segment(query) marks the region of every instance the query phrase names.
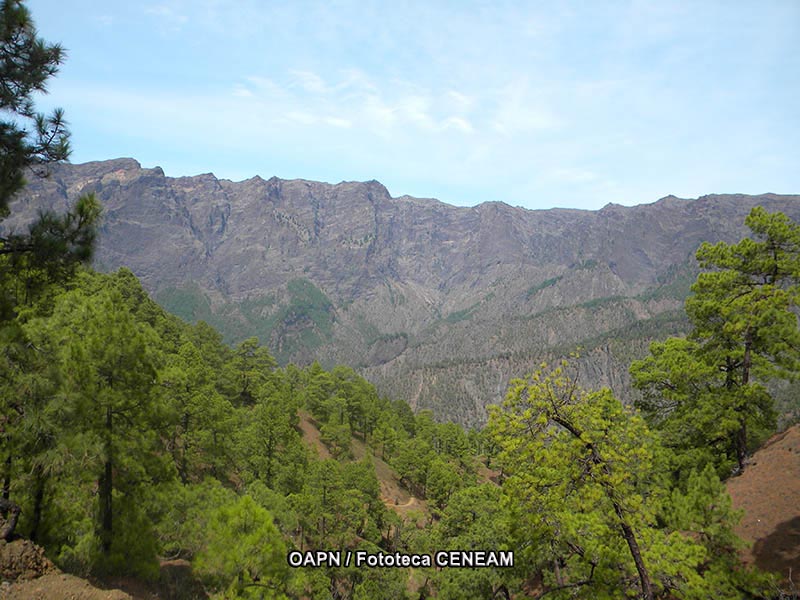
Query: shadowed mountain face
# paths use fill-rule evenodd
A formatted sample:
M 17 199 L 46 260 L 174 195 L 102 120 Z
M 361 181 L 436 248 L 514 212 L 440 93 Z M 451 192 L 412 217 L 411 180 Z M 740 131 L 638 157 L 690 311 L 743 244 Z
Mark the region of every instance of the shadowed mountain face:
M 653 204 L 627 208 L 611 204 L 598 211 L 556 209 L 532 211 L 493 202 L 461 209 L 431 199 L 393 198 L 379 182 L 328 184 L 308 181 L 255 178 L 235 183 L 208 175 L 168 179 L 159 168 L 144 169 L 132 158 L 56 167 L 50 179 L 32 181 L 1 227 L 21 229 L 40 206 L 61 209 L 82 193 L 95 192 L 105 209 L 95 266 L 104 271 L 128 265 L 163 306 L 189 320 L 203 319 L 220 328 L 231 342 L 255 335 L 283 362 L 346 363 L 357 367 L 383 391 L 469 425 L 485 420 L 485 405 L 500 401 L 510 377 L 525 375 L 543 360 L 550 360 L 583 345 L 582 374 L 587 384 L 608 386 L 628 398 L 627 363 L 645 352 L 649 340 L 683 330 L 682 302 L 695 275 L 694 253 L 701 241 L 736 241 L 748 232 L 742 222 L 752 206 L 759 204 L 800 220 L 800 196 L 717 195 L 688 201 L 669 196 Z

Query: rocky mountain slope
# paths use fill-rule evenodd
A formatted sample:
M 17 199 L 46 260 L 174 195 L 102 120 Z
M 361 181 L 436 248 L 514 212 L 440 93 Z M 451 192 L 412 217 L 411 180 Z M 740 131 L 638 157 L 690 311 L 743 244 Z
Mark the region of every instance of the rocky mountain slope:
M 105 271 L 127 265 L 163 306 L 189 320 L 203 319 L 220 328 L 232 343 L 255 334 L 281 361 L 339 363 L 355 365 L 383 391 L 467 424 L 483 422 L 486 404 L 499 401 L 510 377 L 523 375 L 543 360 L 551 360 L 578 346 L 583 346 L 582 370 L 587 383 L 609 386 L 628 398 L 628 361 L 645 353 L 648 341 L 685 328 L 681 307 L 695 273 L 693 254 L 701 241 L 736 241 L 747 233 L 742 221 L 756 203 L 800 219 L 800 196 L 713 195 L 689 201 L 669 196 L 651 204 L 628 208 L 611 204 L 598 211 L 559 209 L 531 211 L 492 201 L 472 208 L 457 208 L 432 199 L 393 198 L 379 182 L 327 184 L 309 181 L 254 178 L 236 183 L 207 175 L 167 178 L 160 168 L 144 169 L 132 158 L 82 164 L 57 166 L 48 180 L 33 180 L 1 227 L 22 229 L 40 207 L 62 209 L 81 193 L 96 192 L 105 209 L 95 266 Z

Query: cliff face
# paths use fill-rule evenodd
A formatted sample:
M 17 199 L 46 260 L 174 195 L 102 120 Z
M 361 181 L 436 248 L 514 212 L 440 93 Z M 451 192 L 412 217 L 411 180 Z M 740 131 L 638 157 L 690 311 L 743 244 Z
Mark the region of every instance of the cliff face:
M 742 222 L 752 206 L 760 204 L 800 220 L 800 196 L 714 195 L 688 201 L 669 196 L 653 204 L 627 208 L 610 204 L 597 212 L 560 209 L 532 211 L 493 202 L 462 209 L 429 199 L 393 198 L 379 182 L 327 184 L 302 180 L 254 179 L 235 183 L 208 175 L 167 179 L 159 168 L 144 169 L 132 158 L 56 167 L 50 179 L 32 181 L 1 227 L 21 229 L 39 207 L 63 208 L 81 193 L 95 192 L 105 209 L 95 266 L 107 270 L 128 265 L 161 304 L 187 319 L 204 319 L 221 328 L 231 342 L 256 334 L 283 361 L 354 364 L 385 392 L 471 425 L 485 419 L 485 404 L 500 401 L 509 378 L 523 375 L 544 359 L 553 359 L 576 346 L 583 345 L 582 373 L 587 383 L 608 385 L 628 397 L 627 362 L 646 351 L 647 341 L 685 328 L 680 306 L 695 275 L 693 254 L 701 241 L 736 241 L 748 232 Z

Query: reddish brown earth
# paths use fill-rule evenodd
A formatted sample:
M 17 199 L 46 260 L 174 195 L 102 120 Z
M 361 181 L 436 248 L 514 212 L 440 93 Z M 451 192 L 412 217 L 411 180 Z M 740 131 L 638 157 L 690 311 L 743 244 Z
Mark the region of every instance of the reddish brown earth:
M 310 414 L 305 411 L 298 411 L 299 421 L 299 428 L 303 440 L 314 452 L 315 450 L 321 460 L 331 458 L 331 454 L 326 446 L 322 441 L 320 432 L 313 420 Z
M 751 459 L 741 475 L 730 479 L 726 484 L 735 508 L 743 510 L 745 515 L 737 529 L 737 534 L 752 545 L 742 552 L 744 561 L 780 575 L 788 580 L 790 573 L 794 584 L 800 586 L 800 424 L 772 437 Z
M 0 589 L 0 599 L 39 600 L 131 600 L 132 596 L 120 590 L 103 590 L 95 587 L 85 580 L 59 572 L 53 572 L 32 580 L 15 582 L 9 586 L 3 585 Z
M 87 580 L 61 572 L 45 555 L 43 549 L 27 540 L 19 539 L 7 544 L 0 541 L 0 600 L 183 600 L 187 599 L 200 600 L 208 597 L 200 583 L 192 576 L 190 564 L 184 560 L 161 561 L 160 574 L 158 582 L 146 582 L 130 577 L 120 577 L 101 582 Z
M 63 573 L 45 556 L 42 548 L 26 540 L 19 539 L 10 543 L 0 542 L 0 599 L 61 600 L 128 600 L 132 597 L 119 590 L 102 590 L 95 587 L 85 580 Z
M 22 581 L 34 579 L 43 575 L 57 570 L 54 564 L 46 557 L 43 549 L 28 541 L 19 539 L 8 543 L 4 540 L 0 541 L 0 581 Z

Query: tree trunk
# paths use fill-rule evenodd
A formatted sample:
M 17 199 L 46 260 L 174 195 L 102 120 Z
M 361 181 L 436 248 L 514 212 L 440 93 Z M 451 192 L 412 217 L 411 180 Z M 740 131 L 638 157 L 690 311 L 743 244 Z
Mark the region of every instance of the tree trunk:
M 747 453 L 747 423 L 745 414 L 740 414 L 740 426 L 737 435 L 737 457 L 739 472 L 743 472 Z M 745 333 L 745 345 L 744 354 L 742 362 L 742 378 L 741 383 L 743 388 L 749 384 L 749 376 L 752 364 L 752 342 L 749 327 Z
M 31 541 L 36 542 L 38 541 L 39 528 L 41 523 L 44 494 L 46 480 L 43 473 L 41 473 L 41 469 L 37 469 L 36 480 L 36 485 L 34 493 L 34 501 L 30 534 L 29 536 Z
M 3 519 L 0 519 L 0 540 L 10 541 L 16 527 L 19 515 L 21 511 L 20 507 L 15 503 L 5 499 L 0 499 L 0 510 L 7 516 Z
M 614 498 L 613 490 L 607 482 L 603 485 L 607 497 L 611 501 L 620 524 L 621 530 L 635 564 L 639 577 L 642 590 L 642 600 L 654 600 L 652 585 L 633 530 L 624 518 L 624 514 L 621 506 Z M 592 462 L 600 467 L 604 474 L 610 475 L 610 469 L 608 464 L 602 457 L 593 442 L 586 442 L 585 447 L 590 452 Z M 552 416 L 552 420 L 563 427 L 579 440 L 583 439 L 583 432 L 570 421 L 556 412 Z
M 189 447 L 188 437 L 189 417 L 189 413 L 185 412 L 182 419 L 183 437 L 182 452 L 180 464 L 180 476 L 182 484 L 186 485 L 188 481 L 188 474 L 187 455 Z
M 627 523 L 625 519 L 621 508 L 616 501 L 612 501 L 616 513 L 619 519 L 621 529 L 636 566 L 639 577 L 642 590 L 642 598 L 645 600 L 653 600 L 653 593 L 649 575 L 643 561 L 636 538 L 632 529 Z
M 2 499 L 9 502 L 10 496 L 11 470 L 12 462 L 12 457 L 10 451 L 5 461 L 5 469 L 3 481 L 2 495 Z M 0 509 L 0 514 L 4 519 L 8 517 L 8 513 L 6 508 Z
M 110 406 L 106 408 L 106 458 L 104 466 L 104 470 L 100 478 L 99 485 L 100 538 L 103 555 L 107 556 L 110 554 L 113 531 L 112 496 L 113 488 L 113 470 L 112 427 L 113 423 L 112 416 L 112 410 Z
M 739 473 L 743 472 L 745 465 L 745 461 L 747 454 L 747 426 L 746 419 L 743 414 L 740 418 L 740 426 L 736 436 L 736 447 L 738 467 Z

